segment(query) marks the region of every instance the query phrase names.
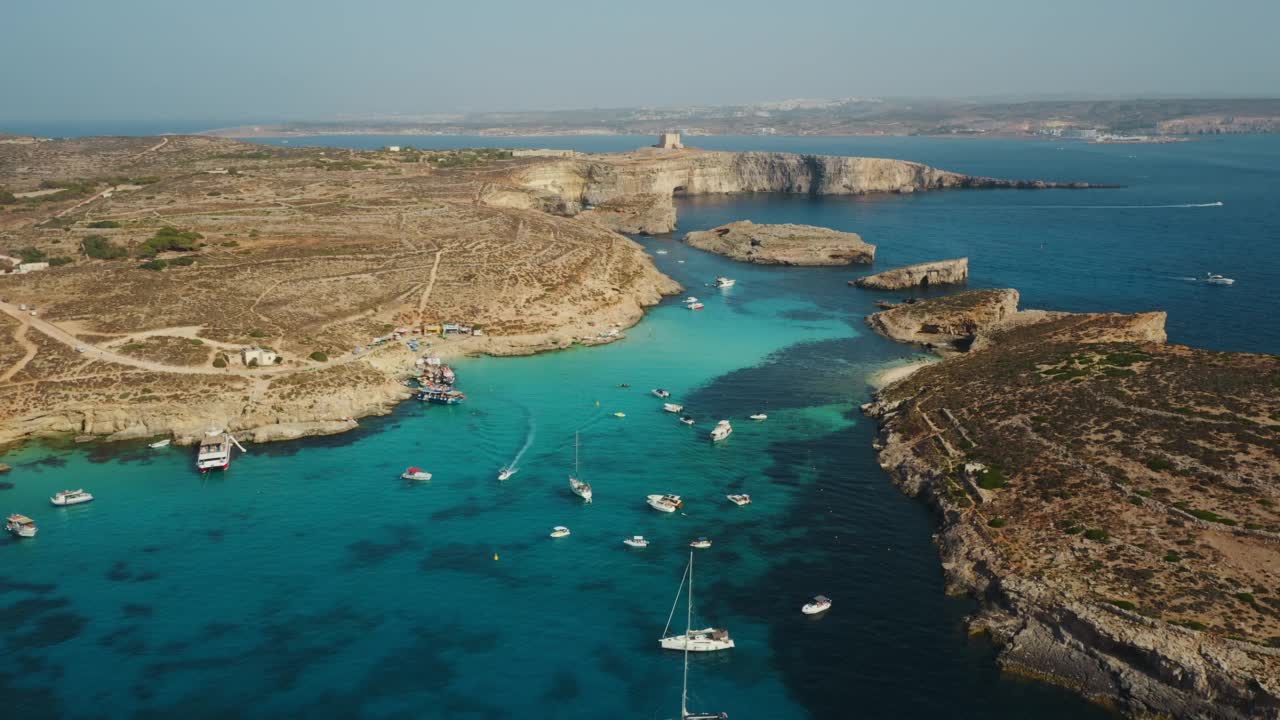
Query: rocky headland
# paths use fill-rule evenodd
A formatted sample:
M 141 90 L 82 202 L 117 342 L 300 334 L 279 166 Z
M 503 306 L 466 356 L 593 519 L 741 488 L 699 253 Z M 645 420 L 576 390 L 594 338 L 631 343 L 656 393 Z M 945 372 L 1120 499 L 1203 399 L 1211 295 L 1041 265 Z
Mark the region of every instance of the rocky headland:
M 904 492 L 927 501 L 939 518 L 938 544 L 949 591 L 980 601 L 969 627 L 997 642 L 1001 667 L 1068 687 L 1136 717 L 1280 718 L 1280 414 L 1280 357 L 1204 351 L 1165 343 L 1164 313 L 1129 315 L 1016 311 L 1017 292 L 993 289 L 922 301 L 871 316 L 869 324 L 892 337 L 915 343 L 928 336 L 968 350 L 920 368 L 880 391 L 863 410 L 879 421 L 878 460 Z
M 849 283 L 861 288 L 887 290 L 897 290 L 917 287 L 922 288 L 944 285 L 964 284 L 968 278 L 968 258 L 958 258 L 910 265 L 859 278 Z
M 684 242 L 693 247 L 725 256 L 735 260 L 760 264 L 807 266 L 820 266 L 858 264 L 869 264 L 874 261 L 875 246 L 864 242 L 858 234 L 807 225 L 787 224 L 757 224 L 750 221 L 738 221 L 705 231 L 692 232 L 685 235 Z

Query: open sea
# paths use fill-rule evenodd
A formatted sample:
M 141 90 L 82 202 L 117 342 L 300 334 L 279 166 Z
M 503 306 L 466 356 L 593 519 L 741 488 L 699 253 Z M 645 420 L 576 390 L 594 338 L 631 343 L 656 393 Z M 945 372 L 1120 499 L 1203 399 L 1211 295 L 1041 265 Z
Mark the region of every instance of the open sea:
M 689 313 L 672 297 L 612 345 L 515 359 L 476 358 L 454 364 L 468 403 L 450 408 L 410 403 L 343 436 L 247 447 L 226 473 L 196 474 L 191 449 L 150 450 L 142 443 L 78 446 L 31 444 L 0 455 L 14 470 L 0 477 L 0 510 L 30 514 L 42 528 L 35 540 L 0 539 L 0 698 L 27 718 L 55 717 L 672 718 L 679 712 L 682 656 L 657 647 L 695 536 L 715 542 L 695 555 L 695 624 L 728 627 L 738 647 L 690 659 L 691 706 L 745 718 L 1105 718 L 1106 713 L 1065 691 L 1000 674 L 987 640 L 967 637 L 962 620 L 974 604 L 945 596 L 928 510 L 899 492 L 874 462 L 874 426 L 856 411 L 870 396 L 869 375 L 916 352 L 870 334 L 862 319 L 885 294 L 846 286 L 867 268 L 775 268 L 740 264 L 686 247 L 671 237 L 640 238 L 659 266 L 707 304 Z M 967 254 L 974 287 L 1018 287 L 1025 307 L 1082 311 L 1168 310 L 1170 341 L 1223 350 L 1280 353 L 1280 202 L 1280 137 L 1233 137 L 1166 145 L 1112 145 L 996 140 L 716 137 L 688 139 L 699 147 L 898 157 L 972 174 L 1123 184 L 1122 189 L 1079 191 L 960 191 L 862 198 L 749 195 L 681 199 L 680 233 L 738 219 L 816 224 L 857 232 L 879 247 L 875 269 Z M 288 142 L 363 147 L 548 146 L 597 151 L 630 149 L 650 140 L 636 137 L 494 138 L 333 136 Z M 568 492 L 576 432 L 581 438 L 581 475 L 594 486 L 596 502 L 586 506 Z M 55 509 L 46 500 L 56 490 L 81 486 L 98 496 L 89 505 Z M 685 512 L 662 516 L 644 503 L 646 493 L 682 494 Z M 665 387 L 698 423 L 683 427 L 648 392 Z M 819 592 L 835 600 L 825 617 L 802 617 L 799 606 Z M 706 433 L 722 417 L 734 422 L 734 435 L 712 446 Z M 410 464 L 433 471 L 431 482 L 408 484 L 397 477 Z M 1231 288 L 1196 281 L 1208 271 L 1237 279 Z M 750 492 L 753 504 L 737 508 L 724 499 L 731 492 Z M 704 286 L 718 274 L 738 279 L 731 290 Z M 620 541 L 641 533 L 653 544 L 635 551 Z M 514 461 L 520 472 L 501 484 L 496 472 Z M 548 538 L 555 524 L 572 528 L 569 538 Z

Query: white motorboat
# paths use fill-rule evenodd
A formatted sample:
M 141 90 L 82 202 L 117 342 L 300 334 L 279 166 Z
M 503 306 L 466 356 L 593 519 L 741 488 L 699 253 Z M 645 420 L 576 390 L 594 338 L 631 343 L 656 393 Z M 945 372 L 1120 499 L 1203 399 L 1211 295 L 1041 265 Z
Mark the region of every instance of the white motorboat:
M 767 414 L 761 413 L 757 413 L 749 416 L 750 419 L 758 421 L 762 421 L 768 418 Z
M 578 478 L 579 472 L 579 447 L 578 436 L 575 432 L 575 464 L 574 473 L 569 476 L 569 484 L 572 492 L 583 499 L 587 503 L 591 503 L 593 498 L 592 488 L 589 483 L 584 482 Z
M 625 418 L 626 416 L 624 412 L 618 411 L 620 412 L 617 412 L 613 413 L 614 417 L 621 418 Z
M 710 433 L 710 436 L 713 442 L 724 440 L 733 432 L 733 428 L 728 420 L 720 420 Z
M 402 480 L 411 481 L 428 481 L 432 479 L 432 474 L 418 467 L 410 467 L 400 476 Z
M 504 481 L 508 479 L 518 472 L 517 468 L 503 467 L 498 476 L 498 481 Z
M 661 255 L 665 255 L 669 253 L 667 252 L 669 251 L 660 249 L 656 251 L 656 254 Z
M 171 444 L 171 438 L 166 438 L 149 444 L 148 447 L 152 449 L 161 449 L 167 447 Z
M 671 413 L 681 413 L 683 410 L 683 406 L 678 404 L 672 403 L 665 403 L 663 407 L 664 411 Z
M 721 276 L 716 278 L 714 286 L 718 288 L 725 288 L 734 286 L 736 284 L 736 280 Z
M 703 303 L 699 302 L 695 302 L 686 305 L 687 309 L 694 311 L 701 310 L 705 307 Z
M 38 529 L 34 521 L 30 518 L 24 515 L 18 514 L 9 515 L 4 529 L 16 536 L 24 538 L 34 537 L 37 533 Z
M 569 536 L 571 533 L 569 528 L 562 526 L 557 526 L 552 529 L 549 537 L 558 538 Z
M 744 506 L 752 503 L 750 495 L 746 494 L 730 494 L 726 496 L 728 500 L 739 506 Z
M 1210 284 L 1223 285 L 1233 285 L 1235 281 L 1234 279 L 1225 277 L 1219 274 L 1211 273 L 1206 273 L 1206 282 Z
M 638 535 L 624 539 L 622 543 L 634 548 L 644 548 L 649 545 L 649 541 L 640 535 Z
M 805 604 L 802 608 L 802 612 L 807 615 L 816 615 L 824 612 L 832 607 L 832 601 L 824 595 L 819 595 L 814 597 L 812 601 Z
M 655 509 L 665 513 L 672 513 L 683 507 L 683 502 L 680 496 L 668 494 L 653 494 L 647 496 L 647 503 Z
M 694 425 L 695 421 L 691 416 L 684 415 L 679 418 L 679 422 L 684 424 L 690 426 Z
M 655 396 L 659 398 L 665 399 L 670 397 L 670 392 L 664 389 L 660 388 L 655 388 L 650 392 Z
M 712 541 L 705 537 L 700 537 L 690 542 L 690 547 L 698 549 L 706 549 L 712 547 Z
M 692 586 L 693 580 L 692 565 L 692 551 L 690 551 L 690 562 L 682 579 L 666 627 L 660 640 L 660 645 L 665 649 L 693 652 L 710 652 L 733 648 L 735 644 L 728 631 L 720 628 L 708 628 L 696 630 L 690 628 L 692 613 Z M 689 587 L 689 593 L 687 601 L 688 611 L 688 620 L 685 634 L 669 635 L 669 629 L 687 580 Z
M 698 298 L 692 296 L 688 296 L 682 301 L 686 304 L 691 304 L 699 302 Z
M 81 489 L 76 490 L 66 490 L 60 491 L 50 498 L 51 505 L 60 506 L 67 506 L 91 502 L 95 497 Z

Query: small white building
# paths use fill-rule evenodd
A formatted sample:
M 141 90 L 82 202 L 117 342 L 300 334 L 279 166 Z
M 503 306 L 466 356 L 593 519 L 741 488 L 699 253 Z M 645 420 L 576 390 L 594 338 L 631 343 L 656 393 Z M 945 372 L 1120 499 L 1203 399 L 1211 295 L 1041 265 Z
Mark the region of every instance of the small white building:
M 390 145 L 385 148 L 387 152 L 401 152 L 401 146 L 395 145 Z
M 680 133 L 674 132 L 660 133 L 656 147 L 663 149 L 681 149 L 685 146 L 682 145 Z
M 266 366 L 275 364 L 279 357 L 277 353 L 260 347 L 246 347 L 241 350 L 241 359 L 243 364 L 247 366 L 251 365 Z

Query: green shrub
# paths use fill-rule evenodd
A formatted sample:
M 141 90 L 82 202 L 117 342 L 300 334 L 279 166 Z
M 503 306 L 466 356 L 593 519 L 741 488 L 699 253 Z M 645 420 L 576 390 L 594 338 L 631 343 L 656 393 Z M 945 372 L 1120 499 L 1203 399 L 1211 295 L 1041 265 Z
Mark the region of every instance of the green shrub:
M 181 256 L 168 261 L 171 266 L 190 266 L 196 262 L 196 257 L 190 256 Z
M 47 259 L 47 254 L 43 251 L 34 247 L 29 246 L 17 250 L 16 253 L 23 263 L 31 263 L 42 262 Z
M 145 262 L 140 265 L 140 268 L 155 271 L 160 271 L 165 269 L 168 263 L 166 261 L 159 259 L 155 259 Z
M 1173 563 L 1180 562 L 1182 557 L 1178 552 L 1169 551 L 1163 558 L 1164 561 Z
M 0 188 L 0 205 L 12 204 L 18 201 L 16 196 L 11 192 L 4 188 Z
M 1184 511 L 1197 518 L 1203 520 L 1236 527 L 1237 523 L 1235 520 L 1218 515 L 1211 511 L 1185 507 Z
M 978 486 L 983 489 L 990 490 L 1003 488 L 1007 483 L 1007 479 L 1001 470 L 995 467 L 991 467 L 981 472 L 977 480 Z
M 1256 598 L 1251 593 L 1245 592 L 1234 593 L 1235 598 L 1241 601 L 1252 605 L 1256 604 Z
M 95 221 L 87 224 L 87 228 L 99 229 L 120 228 L 121 226 L 120 222 L 109 220 L 104 220 L 102 221 Z
M 126 249 L 115 244 L 103 236 L 97 235 L 91 235 L 84 238 L 81 243 L 82 250 L 86 256 L 95 259 L 103 259 L 107 260 L 125 257 L 128 253 Z
M 63 266 L 73 262 L 72 258 L 65 256 L 50 257 L 48 261 L 51 267 L 56 267 Z
M 1153 457 L 1147 461 L 1146 465 L 1150 470 L 1159 472 L 1163 471 L 1167 471 L 1173 468 L 1173 465 L 1168 459 Z
M 1113 599 L 1105 599 L 1103 602 L 1122 609 L 1132 611 L 1136 611 L 1137 609 L 1136 605 L 1129 601 Z
M 326 352 L 320 351 L 315 351 L 310 354 L 309 357 L 312 360 L 318 362 L 328 362 L 328 357 Z
M 261 338 L 266 337 L 266 333 L 260 329 L 256 328 L 252 328 L 248 333 L 248 336 L 254 338 Z
M 201 245 L 198 241 L 204 237 L 198 232 L 180 230 L 171 226 L 165 226 L 156 232 L 154 236 L 143 243 L 137 250 L 137 255 L 145 257 L 152 257 L 161 252 L 170 251 L 188 252 L 197 249 Z
M 1207 629 L 1207 626 L 1200 622 L 1193 620 L 1188 620 L 1179 619 L 1169 621 L 1173 624 L 1196 631 L 1203 631 Z
M 226 368 L 228 364 L 227 360 L 225 356 L 220 355 L 214 359 L 212 365 L 216 368 Z
M 1109 539 L 1109 535 L 1107 531 L 1099 528 L 1091 528 L 1084 531 L 1084 537 L 1089 540 L 1099 542 L 1107 542 Z
M 1007 522 L 1005 518 L 997 516 L 992 518 L 988 520 L 987 525 L 993 528 L 1002 528 L 1006 526 Z
M 1144 501 L 1142 497 L 1135 495 L 1131 495 L 1128 499 L 1129 503 L 1136 506 L 1144 506 Z

